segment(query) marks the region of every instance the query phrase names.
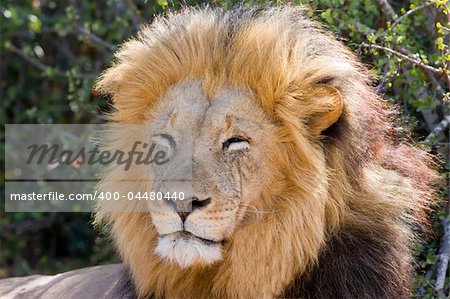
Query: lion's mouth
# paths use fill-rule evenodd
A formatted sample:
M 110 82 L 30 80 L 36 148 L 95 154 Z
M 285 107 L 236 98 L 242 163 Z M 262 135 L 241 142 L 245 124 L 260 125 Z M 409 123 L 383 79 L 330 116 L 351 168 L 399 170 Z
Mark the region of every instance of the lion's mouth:
M 217 241 L 203 238 L 195 235 L 187 231 L 183 230 L 175 233 L 160 235 L 160 237 L 164 237 L 170 235 L 175 236 L 178 238 L 187 240 L 191 239 L 197 240 L 204 244 L 205 245 L 216 245 L 221 244 L 224 242 L 222 241 Z
M 222 259 L 222 242 L 203 238 L 195 235 L 192 233 L 184 230 L 158 236 L 160 237 L 154 251 L 156 255 L 157 255 L 169 263 L 175 263 L 184 268 L 188 267 L 194 264 L 205 265 L 209 265 Z

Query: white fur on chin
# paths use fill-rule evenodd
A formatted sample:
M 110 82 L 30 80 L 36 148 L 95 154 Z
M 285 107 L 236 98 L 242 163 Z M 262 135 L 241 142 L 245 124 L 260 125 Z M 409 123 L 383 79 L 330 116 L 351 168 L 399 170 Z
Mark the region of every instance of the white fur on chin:
M 206 244 L 194 238 L 186 238 L 175 235 L 170 235 L 166 236 L 160 237 L 154 253 L 170 262 L 178 263 L 183 268 L 188 267 L 195 263 L 199 263 L 207 265 L 211 264 L 222 259 L 221 249 L 219 244 Z

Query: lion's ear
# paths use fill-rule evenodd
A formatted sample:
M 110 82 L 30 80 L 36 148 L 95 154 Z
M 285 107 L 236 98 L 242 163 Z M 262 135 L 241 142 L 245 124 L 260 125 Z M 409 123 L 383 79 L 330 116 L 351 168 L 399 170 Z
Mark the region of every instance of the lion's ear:
M 308 125 L 313 135 L 317 136 L 334 124 L 340 117 L 342 113 L 343 109 L 343 102 L 342 97 L 339 91 L 335 88 L 331 86 L 327 85 L 318 85 L 313 88 L 308 96 L 313 103 L 314 108 L 312 112 L 309 117 Z

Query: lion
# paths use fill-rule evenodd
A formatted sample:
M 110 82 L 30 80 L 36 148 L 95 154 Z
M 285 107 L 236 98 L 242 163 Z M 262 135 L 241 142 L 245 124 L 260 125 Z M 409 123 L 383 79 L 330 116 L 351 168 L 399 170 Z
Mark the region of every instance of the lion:
M 191 183 L 170 186 L 165 182 L 153 185 L 146 180 L 121 185 L 114 178 L 129 180 L 147 178 L 146 167 L 136 165 L 128 172 L 112 168 L 105 173 L 98 189 L 106 191 L 137 192 L 177 190 L 186 193 L 185 203 L 192 208 L 181 211 L 180 201 L 159 201 L 147 210 L 142 202 L 126 202 L 121 207 L 145 207 L 139 211 L 113 211 L 107 202 L 97 205 L 95 222 L 106 227 L 129 271 L 133 289 L 138 297 L 197 298 L 265 298 L 288 297 L 325 298 L 408 298 L 411 294 L 412 266 L 411 247 L 415 239 L 413 227 L 427 221 L 420 215 L 432 198 L 436 175 L 427 152 L 395 136 L 391 107 L 372 90 L 369 72 L 341 42 L 308 17 L 304 7 L 281 6 L 269 8 L 238 8 L 230 10 L 215 8 L 190 8 L 158 18 L 149 26 L 142 28 L 137 37 L 125 42 L 115 54 L 115 63 L 102 74 L 96 85 L 98 90 L 112 97 L 114 109 L 110 116 L 111 123 L 127 125 L 144 125 L 151 129 L 150 138 L 160 145 L 171 148 L 170 158 L 162 176 L 171 180 L 178 174 Z M 126 145 L 136 135 L 123 130 L 114 142 Z

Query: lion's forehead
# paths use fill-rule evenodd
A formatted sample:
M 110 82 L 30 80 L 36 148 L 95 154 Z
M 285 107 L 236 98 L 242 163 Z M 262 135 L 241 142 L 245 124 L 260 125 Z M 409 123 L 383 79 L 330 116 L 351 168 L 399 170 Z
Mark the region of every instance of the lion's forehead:
M 265 123 L 270 124 L 264 112 L 256 103 L 250 92 L 238 87 L 228 86 L 221 87 L 213 96 L 208 97 L 205 92 L 201 81 L 194 80 L 180 82 L 170 87 L 151 113 L 151 122 L 155 130 L 171 130 L 175 135 L 188 134 L 195 137 L 195 135 L 205 135 L 205 130 L 201 128 L 206 128 L 209 133 L 213 131 L 225 131 L 231 129 L 253 130 L 258 129 Z

